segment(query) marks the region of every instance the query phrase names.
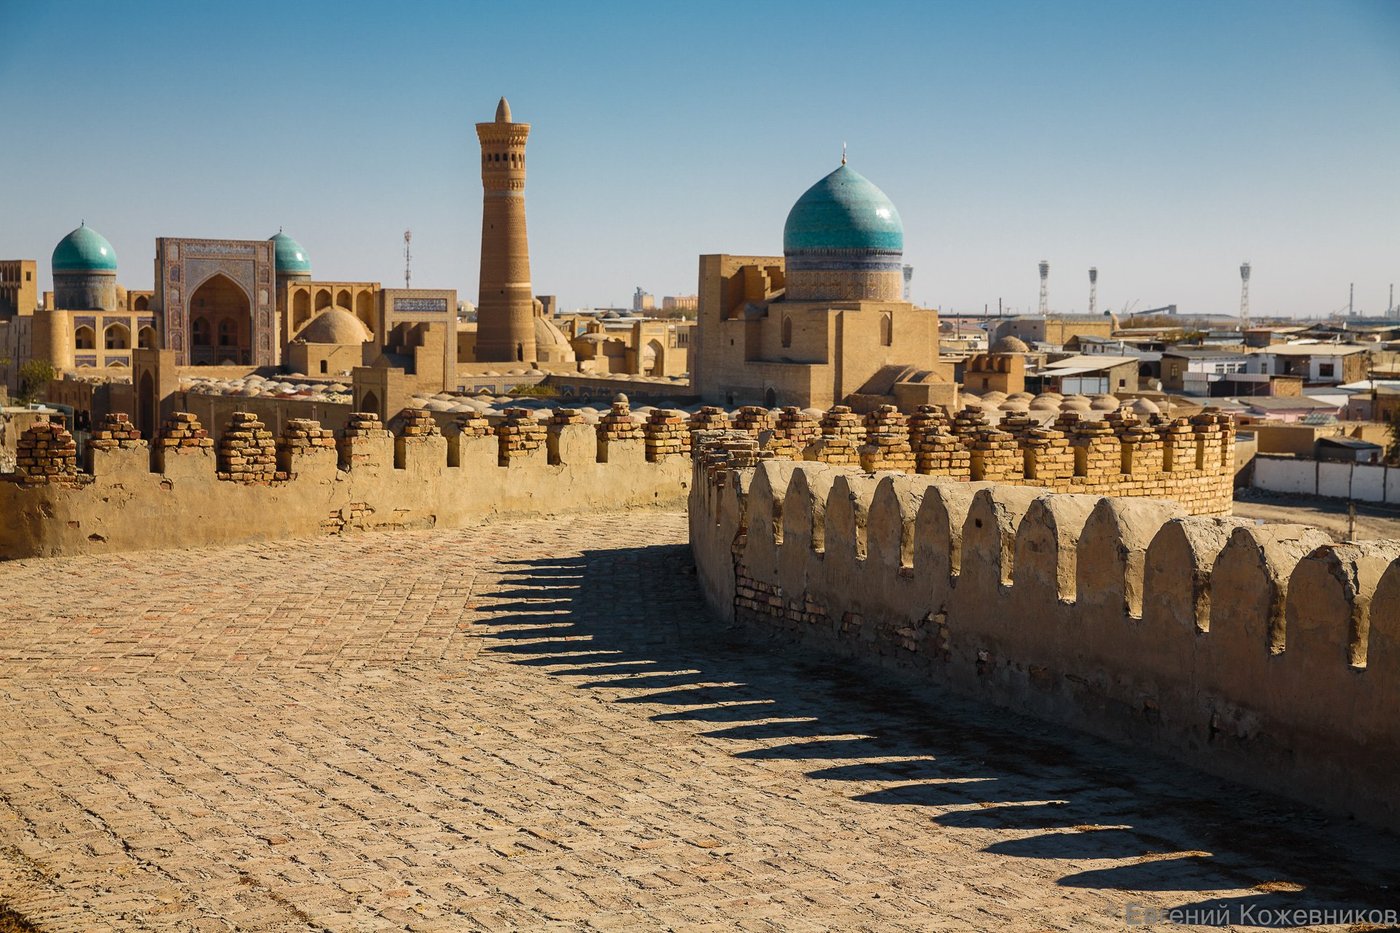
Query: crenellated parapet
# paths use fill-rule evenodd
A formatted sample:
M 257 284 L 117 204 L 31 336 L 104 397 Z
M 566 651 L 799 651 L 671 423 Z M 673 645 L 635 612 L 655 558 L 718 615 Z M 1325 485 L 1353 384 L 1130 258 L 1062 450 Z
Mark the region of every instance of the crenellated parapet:
M 766 409 L 740 409 L 731 429 L 764 439 L 765 455 L 778 459 L 802 460 L 840 466 L 859 466 L 868 472 L 893 470 L 967 481 L 1034 486 L 1067 493 L 1166 498 L 1181 502 L 1191 514 L 1228 514 L 1232 506 L 1234 477 L 1234 425 L 1228 416 L 1207 411 L 1192 418 L 1142 420 L 1127 408 L 1108 413 L 1102 418 L 1087 418 L 1078 412 L 1064 412 L 1048 425 L 1024 413 L 1009 413 L 994 425 L 981 408 L 969 407 L 951 417 L 940 406 L 922 405 L 908 418 L 887 404 L 862 418 L 846 406 L 833 406 L 817 422 L 811 414 L 795 409 L 783 409 L 774 425 L 758 414 Z M 704 415 L 706 430 L 725 430 L 722 417 Z M 691 421 L 693 435 L 701 415 Z
M 149 448 L 121 415 L 103 423 L 80 471 L 74 439 L 58 424 L 40 423 L 19 440 L 20 471 L 0 478 L 0 515 L 0 559 L 279 539 L 360 530 L 467 526 L 492 518 L 683 504 L 690 480 L 690 432 L 683 413 L 655 409 L 643 421 L 622 400 L 600 425 L 588 424 L 578 411 L 561 410 L 545 422 L 531 409 L 511 409 L 494 425 L 478 415 L 459 418 L 444 433 L 430 412 L 414 409 L 398 413 L 387 426 L 373 413 L 353 413 L 339 434 L 310 419 L 290 419 L 279 437 L 252 413 L 236 412 L 216 437 L 191 413 L 170 414 Z
M 870 662 L 901 668 L 976 698 L 1176 757 L 1232 778 L 1397 829 L 1400 815 L 1393 778 L 1400 755 L 1400 541 L 1335 544 L 1322 531 L 1302 525 L 1262 525 L 1227 517 L 1191 516 L 1182 504 L 1165 500 L 1051 492 L 1022 485 L 959 482 L 911 473 L 868 473 L 846 467 L 760 458 L 713 449 L 701 452 L 691 496 L 691 537 L 702 591 L 714 614 Z

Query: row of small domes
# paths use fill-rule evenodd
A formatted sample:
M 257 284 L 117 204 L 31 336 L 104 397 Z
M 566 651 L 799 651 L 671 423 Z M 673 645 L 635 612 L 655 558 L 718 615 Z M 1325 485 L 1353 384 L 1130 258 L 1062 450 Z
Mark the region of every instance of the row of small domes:
M 107 239 L 92 228 L 88 228 L 84 222 L 60 241 L 52 253 L 52 272 L 57 273 L 115 273 L 118 267 L 115 251 Z M 292 238 L 280 231 L 269 239 L 275 244 L 275 267 L 278 274 L 310 274 L 311 266 L 303 247 Z

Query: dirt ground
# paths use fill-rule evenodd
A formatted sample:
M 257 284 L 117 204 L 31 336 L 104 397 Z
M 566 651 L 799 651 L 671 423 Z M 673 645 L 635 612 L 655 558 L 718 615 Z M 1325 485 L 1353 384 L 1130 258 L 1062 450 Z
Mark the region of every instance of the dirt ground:
M 1345 500 L 1271 493 L 1253 489 L 1236 490 L 1234 515 L 1269 523 L 1301 523 L 1320 527 L 1340 542 L 1348 539 L 1348 504 Z M 1356 503 L 1355 540 L 1400 539 L 1400 509 L 1365 503 Z

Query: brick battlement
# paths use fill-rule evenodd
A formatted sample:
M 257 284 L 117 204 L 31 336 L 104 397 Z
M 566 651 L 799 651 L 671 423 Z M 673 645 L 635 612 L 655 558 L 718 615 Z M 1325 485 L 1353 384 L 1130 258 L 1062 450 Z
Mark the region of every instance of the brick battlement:
M 1177 757 L 1221 774 L 1400 830 L 1400 804 L 1393 793 L 1400 735 L 1400 541 L 1338 546 L 1317 528 L 1188 515 L 1184 505 L 1168 501 L 1051 493 L 1033 488 L 767 459 L 756 441 L 722 435 L 696 459 L 690 510 L 691 538 L 704 595 L 718 618 L 753 625 L 870 662 L 905 669 L 980 699 Z M 1108 439 L 1135 458 L 1150 441 L 1081 434 Z
M 797 409 L 785 409 L 775 426 L 756 413 L 767 410 L 742 408 L 730 426 L 708 418 L 705 427 L 739 431 L 758 438 L 765 458 L 813 461 L 842 466 L 859 466 L 866 471 L 900 471 L 972 482 L 985 481 L 1040 487 L 1057 492 L 1174 499 L 1195 515 L 1229 514 L 1233 497 L 1235 428 L 1229 416 L 1207 411 L 1192 418 L 1140 420 L 1127 409 L 1109 413 L 1105 420 L 1064 418 L 1048 428 L 1025 416 L 1009 416 L 996 426 L 988 424 L 984 411 L 970 407 L 951 418 L 941 406 L 921 406 L 909 419 L 887 404 L 862 418 L 846 406 L 833 406 L 815 426 Z
M 295 537 L 355 529 L 465 523 L 495 514 L 533 514 L 650 504 L 681 504 L 689 478 L 689 457 L 699 450 L 698 438 L 727 433 L 729 448 L 754 450 L 754 458 L 797 459 L 966 480 L 986 479 L 1074 492 L 1175 498 L 1192 514 L 1227 513 L 1232 493 L 1233 429 L 1227 418 L 1207 414 L 1188 421 L 1144 423 L 1118 412 L 1105 421 L 1066 422 L 1052 430 L 1013 420 L 996 428 L 975 408 L 951 416 L 941 408 L 927 405 L 908 418 L 887 405 L 863 417 L 840 405 L 818 417 L 796 409 L 742 408 L 733 415 L 709 406 L 690 416 L 658 408 L 643 420 L 620 395 L 595 426 L 574 409 L 558 408 L 544 421 L 527 409 L 510 409 L 495 424 L 473 414 L 442 427 L 428 411 L 406 410 L 385 424 L 373 413 L 354 413 L 339 436 L 312 420 L 292 419 L 278 437 L 253 413 L 236 412 L 217 440 L 192 413 L 171 413 L 154 440 L 142 439 L 125 415 L 115 414 L 101 424 L 80 465 L 72 438 L 57 425 L 37 424 L 20 439 L 20 468 L 0 485 L 0 505 L 21 520 L 0 532 L 0 558 Z M 470 488 L 459 482 L 465 473 L 475 477 Z
M 689 435 L 680 413 L 657 411 L 643 423 L 620 398 L 602 425 L 589 425 L 575 413 L 540 422 L 525 410 L 513 410 L 495 427 L 475 416 L 460 418 L 444 432 L 428 412 L 408 410 L 385 425 L 374 414 L 354 413 L 340 436 L 309 419 L 292 419 L 277 437 L 252 413 L 235 413 L 217 443 L 193 414 L 174 412 L 151 443 L 140 437 L 124 414 L 104 421 L 80 466 L 72 436 L 58 424 L 37 423 L 20 437 L 18 471 L 0 477 L 0 559 L 293 538 L 360 530 L 464 526 L 494 517 L 683 505 L 690 480 Z

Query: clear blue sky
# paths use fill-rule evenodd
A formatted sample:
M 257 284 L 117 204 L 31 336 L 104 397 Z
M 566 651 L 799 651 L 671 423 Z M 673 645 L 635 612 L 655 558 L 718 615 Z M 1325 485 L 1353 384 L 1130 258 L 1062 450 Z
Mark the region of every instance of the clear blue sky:
M 509 96 L 517 120 L 530 122 L 528 205 L 535 290 L 559 295 L 563 307 L 626 302 L 638 283 L 658 295 L 692 293 L 701 252 L 778 253 L 788 207 L 850 147 L 851 164 L 889 193 L 903 215 L 916 301 L 945 309 L 1034 308 L 1038 259 L 1051 261 L 1051 307 L 1084 311 L 1089 265 L 1100 268 L 1100 306 L 1179 304 L 1184 311 L 1234 311 L 1240 261 L 1252 260 L 1254 313 L 1322 314 L 1344 307 L 1353 280 L 1359 309 L 1380 314 L 1400 273 L 1400 4 L 1393 0 L 1047 3 L 724 2 L 672 3 L 167 3 L 0 0 L 0 101 L 4 101 L 0 256 L 39 258 L 46 283 L 52 245 L 83 218 L 115 244 L 124 285 L 150 287 L 155 236 L 269 237 L 281 224 L 308 249 L 317 278 L 401 282 L 403 229 L 414 229 L 414 284 L 476 294 L 481 199 L 474 122 L 491 119 L 498 96 Z

